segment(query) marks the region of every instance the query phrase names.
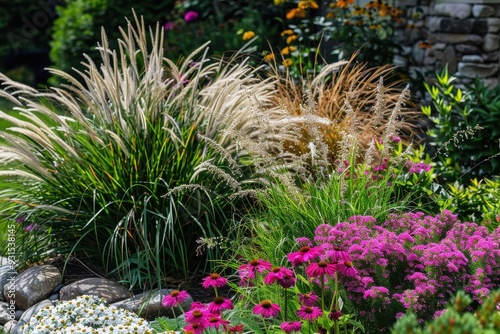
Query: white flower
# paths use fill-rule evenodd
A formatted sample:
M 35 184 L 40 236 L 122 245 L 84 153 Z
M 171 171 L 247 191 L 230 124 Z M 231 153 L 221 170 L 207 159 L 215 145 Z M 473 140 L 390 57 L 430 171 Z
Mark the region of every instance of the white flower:
M 38 311 L 23 328 L 23 333 L 28 334 L 67 334 L 74 333 L 107 334 L 131 334 L 135 333 L 139 334 L 152 334 L 153 332 L 147 321 L 126 310 L 106 306 L 105 301 L 95 296 L 84 295 L 78 297 L 74 300 L 66 301 L 61 301 Z

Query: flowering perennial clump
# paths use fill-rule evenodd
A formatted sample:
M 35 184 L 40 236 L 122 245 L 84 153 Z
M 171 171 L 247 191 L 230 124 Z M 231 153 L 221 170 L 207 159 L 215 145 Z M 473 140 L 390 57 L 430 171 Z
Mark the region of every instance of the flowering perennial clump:
M 147 321 L 126 310 L 105 305 L 105 301 L 95 296 L 83 295 L 73 300 L 65 301 L 61 301 L 52 306 L 48 306 L 38 311 L 24 327 L 23 333 L 28 334 L 51 334 L 56 333 L 60 334 L 73 333 L 114 334 L 152 334 L 153 332 Z
M 450 296 L 460 290 L 464 290 L 471 295 L 475 301 L 480 303 L 491 291 L 500 285 L 500 228 L 489 234 L 487 229 L 474 223 L 458 221 L 456 215 L 446 210 L 435 216 L 426 216 L 422 213 L 406 213 L 402 215 L 390 214 L 384 223 L 378 225 L 374 218 L 369 216 L 354 216 L 347 222 L 342 222 L 334 226 L 326 224 L 318 226 L 314 240 L 318 244 L 333 244 L 348 251 L 356 265 L 357 277 L 342 277 L 341 281 L 347 292 L 348 299 L 364 318 L 373 320 L 379 324 L 384 318 L 389 325 L 395 318 L 407 311 L 413 312 L 421 319 L 429 319 L 442 313 Z

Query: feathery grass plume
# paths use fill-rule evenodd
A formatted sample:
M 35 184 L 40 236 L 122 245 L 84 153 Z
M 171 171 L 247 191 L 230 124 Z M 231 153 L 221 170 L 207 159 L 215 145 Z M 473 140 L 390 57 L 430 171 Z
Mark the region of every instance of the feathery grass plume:
M 22 249 L 25 258 L 44 258 L 55 254 L 72 255 L 82 260 L 88 260 L 107 274 L 116 275 L 132 288 L 162 286 L 168 278 L 186 278 L 208 265 L 207 257 L 220 257 L 216 249 L 210 249 L 205 256 L 195 256 L 196 239 L 226 236 L 232 216 L 239 216 L 232 201 L 235 193 L 252 193 L 252 186 L 265 184 L 264 177 L 269 170 L 283 179 L 291 179 L 285 171 L 293 161 L 280 146 L 284 139 L 293 141 L 293 125 L 284 111 L 272 106 L 271 100 L 275 90 L 274 78 L 263 80 L 258 77 L 259 69 L 253 68 L 238 54 L 230 59 L 212 60 L 207 57 L 207 45 L 201 46 L 178 65 L 163 56 L 163 32 L 159 25 L 148 30 L 143 21 L 135 17 L 135 22 L 122 29 L 117 51 L 110 49 L 103 29 L 101 43 L 98 47 L 101 57 L 99 65 L 87 57 L 83 64 L 85 71 L 76 71 L 76 75 L 53 69 L 52 73 L 60 77 L 65 84 L 42 92 L 23 86 L 2 75 L 3 95 L 16 104 L 19 117 L 12 117 L 2 111 L 0 117 L 12 125 L 1 134 L 0 160 L 3 190 L 0 194 L 0 209 L 7 219 L 21 218 L 42 226 L 40 230 L 22 234 L 32 241 Z
M 329 147 L 329 157 L 331 164 L 339 160 L 340 143 L 344 134 L 351 133 L 345 130 L 350 127 L 349 119 L 346 114 L 345 102 L 347 101 L 356 119 L 361 120 L 357 125 L 357 132 L 356 137 L 359 142 L 361 151 L 366 151 L 373 139 L 382 137 L 392 112 L 397 103 L 401 93 L 400 82 L 392 80 L 389 84 L 384 85 L 382 78 L 390 78 L 393 67 L 389 65 L 373 68 L 367 68 L 365 64 L 356 64 L 353 57 L 350 61 L 343 61 L 327 65 L 322 68 L 318 75 L 301 83 L 297 84 L 278 72 L 273 73 L 278 77 L 278 84 L 277 93 L 274 100 L 276 105 L 281 105 L 294 115 L 303 115 L 303 110 L 301 106 L 305 90 L 311 90 L 311 97 L 315 103 L 314 116 L 324 121 L 316 122 L 315 126 L 323 135 L 324 141 Z M 414 120 L 418 114 L 413 107 L 401 107 L 397 114 L 401 117 L 399 124 L 401 135 L 407 142 L 415 126 Z M 301 143 L 293 148 L 296 151 L 302 152 L 306 151 L 311 135 L 307 127 L 303 125 Z

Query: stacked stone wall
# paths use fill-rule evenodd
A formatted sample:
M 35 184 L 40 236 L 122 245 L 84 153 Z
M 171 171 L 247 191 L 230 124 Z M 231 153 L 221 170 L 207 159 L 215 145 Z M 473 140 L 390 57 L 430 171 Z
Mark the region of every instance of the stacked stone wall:
M 395 64 L 403 66 L 407 68 L 412 79 L 416 80 L 423 79 L 427 81 L 435 77 L 436 71 L 440 71 L 447 65 L 450 73 L 457 77 L 458 83 L 468 84 L 478 77 L 489 87 L 499 84 L 500 48 L 500 2 L 496 4 L 464 3 L 445 3 L 422 0 L 398 0 L 396 5 L 405 12 L 405 22 L 397 33 L 398 42 L 402 49 L 395 59 Z

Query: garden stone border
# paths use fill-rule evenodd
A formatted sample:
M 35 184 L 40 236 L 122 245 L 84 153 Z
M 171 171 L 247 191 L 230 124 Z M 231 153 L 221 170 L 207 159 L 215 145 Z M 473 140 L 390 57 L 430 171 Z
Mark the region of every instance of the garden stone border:
M 9 333 L 21 334 L 23 325 L 29 322 L 32 315 L 42 308 L 57 300 L 69 300 L 85 294 L 89 294 L 104 298 L 107 305 L 128 310 L 150 321 L 160 316 L 173 317 L 180 312 L 180 308 L 172 309 L 161 306 L 162 298 L 174 289 L 166 289 L 156 290 L 134 295 L 125 287 L 110 280 L 98 277 L 81 279 L 66 285 L 61 283 L 61 274 L 58 268 L 51 265 L 44 265 L 31 267 L 17 276 L 15 283 L 16 289 L 14 301 L 16 306 L 15 319 L 8 312 L 6 308 L 10 301 L 1 301 L 0 308 L 0 328 Z M 4 276 L 13 274 L 9 265 L 0 266 L 0 288 L 3 295 L 8 283 Z M 184 309 L 189 309 L 193 299 L 189 298 L 180 306 Z M 32 293 L 35 289 L 38 293 Z M 21 303 L 16 302 L 21 299 Z

